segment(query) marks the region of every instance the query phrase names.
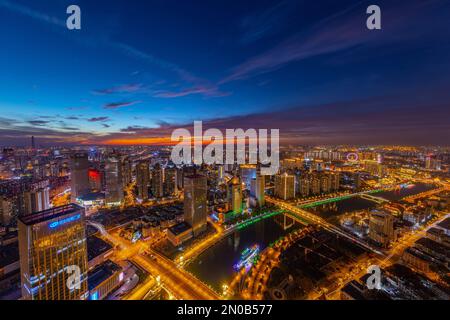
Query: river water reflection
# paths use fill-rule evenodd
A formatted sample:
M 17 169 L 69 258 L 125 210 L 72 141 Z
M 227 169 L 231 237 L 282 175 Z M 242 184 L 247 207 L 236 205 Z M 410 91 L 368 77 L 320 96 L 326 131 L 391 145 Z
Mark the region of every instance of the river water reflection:
M 256 244 L 258 244 L 262 250 L 279 238 L 294 230 L 303 227 L 299 224 L 295 223 L 292 227 L 284 231 L 282 226 L 275 221 L 283 215 L 267 218 L 250 225 L 244 229 L 238 230 L 226 237 L 197 257 L 192 263 L 187 266 L 187 270 L 193 273 L 200 279 L 211 285 L 215 289 L 221 292 L 223 284 L 228 284 L 232 279 L 235 273 L 233 266 L 240 259 L 242 251 Z

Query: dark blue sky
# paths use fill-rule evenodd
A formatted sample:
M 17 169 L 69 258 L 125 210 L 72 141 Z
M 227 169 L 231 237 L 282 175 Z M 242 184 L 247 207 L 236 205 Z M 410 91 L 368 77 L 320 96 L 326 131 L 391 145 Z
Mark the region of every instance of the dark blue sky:
M 413 1 L 217 1 L 130 1 L 0 0 L 0 145 L 29 143 L 29 136 L 35 135 L 42 144 L 81 143 L 155 143 L 168 136 L 175 127 L 191 125 L 194 120 L 204 120 L 208 127 L 229 128 L 280 128 L 283 141 L 299 143 L 436 144 L 448 145 L 450 133 L 450 27 L 450 2 L 445 0 Z M 82 12 L 82 31 L 70 31 L 65 27 L 66 9 L 69 4 L 79 4 Z M 366 7 L 377 3 L 382 9 L 382 30 L 370 31 L 366 28 Z

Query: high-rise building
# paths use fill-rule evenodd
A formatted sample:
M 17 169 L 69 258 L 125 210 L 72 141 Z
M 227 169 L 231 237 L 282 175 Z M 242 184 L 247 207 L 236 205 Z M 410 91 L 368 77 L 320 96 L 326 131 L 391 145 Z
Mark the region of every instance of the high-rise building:
M 167 196 L 174 196 L 177 191 L 177 171 L 176 167 L 172 166 L 170 167 L 166 167 L 164 171 L 164 194 Z
M 148 193 L 149 181 L 150 176 L 149 169 L 149 163 L 146 161 L 140 161 L 136 166 L 136 184 L 138 192 L 138 198 L 144 201 L 149 199 Z
M 20 217 L 18 225 L 19 231 L 19 246 L 22 292 L 22 298 L 26 300 L 84 300 L 88 297 L 87 277 L 88 265 L 87 256 L 84 209 L 75 204 L 71 204 Z
M 256 188 L 255 193 L 256 191 L 256 196 L 257 202 L 259 206 L 264 206 L 265 204 L 265 176 L 258 174 L 256 177 Z
M 103 190 L 102 181 L 102 173 L 100 170 L 91 168 L 91 169 L 88 170 L 88 174 L 89 178 L 90 188 L 93 190 L 99 191 Z
M 129 184 L 132 182 L 132 164 L 130 159 L 126 156 L 121 159 L 122 171 L 122 178 L 123 188 L 124 188 Z
M 298 191 L 301 197 L 308 197 L 310 193 L 310 180 L 308 175 L 304 174 L 305 175 L 301 175 L 298 180 Z
M 31 138 L 31 147 L 34 151 L 36 148 L 35 142 L 35 138 L 33 135 Z
M 122 166 L 120 160 L 117 155 L 111 155 L 106 159 L 105 166 L 105 178 L 106 182 L 105 195 L 105 203 L 112 205 L 119 205 L 122 201 L 124 197 L 124 193 L 122 179 Z
M 275 195 L 279 198 L 286 200 L 294 199 L 295 197 L 295 176 L 284 173 L 285 174 L 280 174 L 275 176 Z
M 49 191 L 49 187 L 41 188 L 24 192 L 24 198 L 25 214 L 31 214 L 37 212 L 46 210 L 50 208 Z
M 370 216 L 369 225 L 369 238 L 385 247 L 387 247 L 391 241 L 395 241 L 394 218 L 391 214 L 387 212 L 377 211 L 373 211 Z
M 163 169 L 159 163 L 156 163 L 152 171 L 152 190 L 153 196 L 157 198 L 161 198 L 164 196 L 163 183 Z
M 9 225 L 14 215 L 14 208 L 13 199 L 2 196 L 0 196 L 0 224 L 4 225 L 5 226 Z
M 90 186 L 88 173 L 89 167 L 88 154 L 84 152 L 78 152 L 71 155 L 71 175 L 70 173 L 71 180 L 71 202 L 76 202 L 77 197 L 84 195 L 90 191 Z
M 243 207 L 243 203 L 242 184 L 240 180 L 237 176 L 234 176 L 230 181 L 228 185 L 228 200 L 230 207 L 231 210 L 235 213 L 242 213 Z
M 313 195 L 321 194 L 320 193 L 320 180 L 317 175 L 313 175 L 311 178 L 310 183 L 310 190 Z
M 340 177 L 339 173 L 334 173 L 330 174 L 330 181 L 331 191 L 338 191 L 340 187 Z
M 207 222 L 207 180 L 205 176 L 196 174 L 184 176 L 184 220 L 193 228 L 193 235 L 196 236 L 206 230 Z
M 321 192 L 324 193 L 329 193 L 331 189 L 331 182 L 328 175 L 324 174 L 323 174 L 321 175 L 320 176 Z

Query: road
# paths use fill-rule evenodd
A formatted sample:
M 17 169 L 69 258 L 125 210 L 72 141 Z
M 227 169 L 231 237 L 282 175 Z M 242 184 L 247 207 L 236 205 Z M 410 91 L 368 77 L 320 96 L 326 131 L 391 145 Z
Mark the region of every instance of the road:
M 97 227 L 104 238 L 115 245 L 117 252 L 116 256 L 120 259 L 128 259 L 140 267 L 160 280 L 176 298 L 186 300 L 216 300 L 220 298 L 214 291 L 191 274 L 183 270 L 173 262 L 150 248 L 149 245 L 143 242 L 139 242 L 132 244 L 123 239 L 118 235 L 110 234 L 101 224 L 93 222 L 88 223 Z M 143 297 L 147 294 L 151 287 L 151 285 L 148 280 L 147 284 L 138 287 L 129 297 L 136 299 Z

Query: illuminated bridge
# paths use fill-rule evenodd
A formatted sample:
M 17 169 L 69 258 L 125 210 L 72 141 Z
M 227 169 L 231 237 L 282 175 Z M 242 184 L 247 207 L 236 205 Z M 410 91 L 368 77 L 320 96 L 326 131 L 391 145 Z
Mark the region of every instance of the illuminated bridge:
M 288 212 L 284 213 L 290 216 L 303 224 L 305 219 L 306 220 L 312 223 L 314 223 L 329 231 L 346 238 L 364 248 L 370 251 L 380 255 L 384 255 L 383 253 L 377 250 L 358 238 L 354 236 L 348 234 L 343 231 L 337 227 L 327 222 L 323 219 L 315 215 L 300 208 L 280 200 L 270 197 L 266 197 L 266 201 L 274 204 L 287 211 Z

